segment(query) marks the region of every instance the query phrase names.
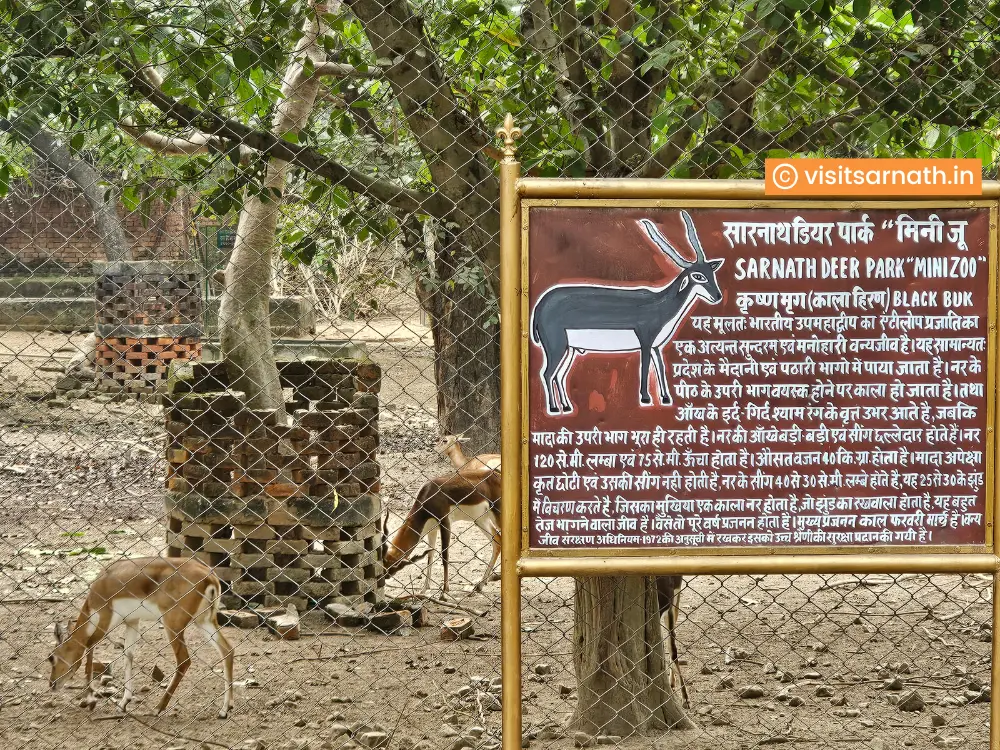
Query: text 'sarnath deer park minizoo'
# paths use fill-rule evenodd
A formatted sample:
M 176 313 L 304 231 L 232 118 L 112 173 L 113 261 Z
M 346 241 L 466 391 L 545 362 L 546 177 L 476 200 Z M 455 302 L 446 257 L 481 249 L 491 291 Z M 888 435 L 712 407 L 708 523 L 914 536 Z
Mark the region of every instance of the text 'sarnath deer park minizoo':
M 521 178 L 514 140 L 522 135 L 509 116 L 497 133 L 504 141 L 501 169 L 501 315 L 503 504 L 502 509 L 502 584 L 503 750 L 518 750 L 521 740 L 521 577 L 652 575 L 892 573 L 993 574 L 993 621 L 1000 619 L 1000 558 L 996 553 L 993 523 L 1000 515 L 1000 495 L 994 478 L 998 445 L 995 439 L 997 358 L 997 258 L 1000 182 L 984 181 L 980 200 L 889 198 L 876 201 L 781 200 L 764 197 L 764 182 L 758 181 Z M 564 373 L 540 389 L 541 374 L 529 366 L 532 342 L 530 298 L 529 231 L 539 212 L 553 208 L 626 212 L 631 221 L 636 209 L 662 213 L 682 210 L 692 248 L 647 229 L 652 253 L 656 246 L 685 265 L 713 260 L 713 249 L 701 249 L 690 213 L 698 210 L 840 212 L 854 216 L 881 211 L 924 213 L 975 209 L 988 216 L 985 302 L 976 309 L 985 325 L 985 386 L 983 390 L 982 471 L 981 523 L 974 538 L 947 544 L 912 544 L 876 543 L 833 546 L 794 544 L 647 546 L 636 544 L 612 547 L 589 545 L 576 550 L 557 545 L 547 549 L 532 543 L 529 525 L 531 488 L 529 479 L 531 394 L 554 388 L 558 414 L 561 387 L 564 391 L 575 352 L 567 350 L 569 364 L 559 364 Z M 990 749 L 1000 750 L 1000 699 L 994 686 L 1000 684 L 1000 642 L 994 627 L 992 640 Z M 661 392 L 666 383 L 665 367 L 654 351 L 652 368 L 645 354 L 642 374 L 654 373 Z M 596 352 L 638 352 L 641 345 L 608 344 L 605 337 Z M 643 384 L 636 410 L 657 404 L 647 393 Z M 767 247 L 745 247 L 743 253 L 767 255 Z M 635 400 L 633 381 L 620 385 Z M 579 404 L 568 403 L 561 410 L 579 412 Z M 689 258 L 693 250 L 696 260 L 683 263 L 680 252 Z M 701 298 L 711 302 L 716 296 L 706 292 Z M 703 273 L 696 280 L 712 285 Z M 573 276 L 564 286 L 583 281 Z M 675 320 L 667 344 L 679 324 Z M 665 405 L 671 397 L 659 394 Z

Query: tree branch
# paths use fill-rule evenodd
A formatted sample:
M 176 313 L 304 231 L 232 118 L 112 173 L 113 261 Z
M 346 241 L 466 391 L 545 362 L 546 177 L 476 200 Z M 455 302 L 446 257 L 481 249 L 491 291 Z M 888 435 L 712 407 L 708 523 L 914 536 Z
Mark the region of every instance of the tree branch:
M 228 141 L 235 141 L 268 157 L 281 159 L 341 185 L 356 193 L 364 193 L 396 208 L 407 211 L 425 212 L 440 218 L 448 216 L 453 206 L 444 196 L 412 190 L 368 175 L 340 164 L 313 148 L 291 143 L 269 132 L 257 130 L 208 110 L 202 110 L 180 102 L 167 95 L 145 75 L 119 59 L 116 65 L 128 85 L 168 117 L 182 125 L 209 136 L 215 136 Z
M 382 70 L 379 69 L 366 71 L 362 71 L 354 66 L 347 64 L 327 61 L 316 65 L 313 70 L 313 75 L 320 77 L 328 77 L 350 78 L 367 79 L 376 78 L 382 75 Z M 377 68 L 382 68 L 387 66 L 377 66 Z
M 154 152 L 163 155 L 185 155 L 189 156 L 207 153 L 213 150 L 224 150 L 221 141 L 198 131 L 192 131 L 179 136 L 171 136 L 147 129 L 138 125 L 130 118 L 125 118 L 118 123 L 119 128 L 130 135 L 140 144 Z
M 667 142 L 654 152 L 649 159 L 638 172 L 636 176 L 644 178 L 661 178 L 673 167 L 684 152 L 691 137 L 694 132 L 686 120 L 676 131 L 669 136 Z
M 490 285 L 496 284 L 499 264 L 499 214 L 497 208 L 499 185 L 493 170 L 484 157 L 483 148 L 493 142 L 479 121 L 471 117 L 456 99 L 452 84 L 446 76 L 436 50 L 431 47 L 423 23 L 406 0 L 345 0 L 351 11 L 361 24 L 377 58 L 394 61 L 385 73 L 413 136 L 420 149 L 441 199 L 452 203 L 448 218 L 460 226 L 459 243 L 478 255 L 485 264 Z

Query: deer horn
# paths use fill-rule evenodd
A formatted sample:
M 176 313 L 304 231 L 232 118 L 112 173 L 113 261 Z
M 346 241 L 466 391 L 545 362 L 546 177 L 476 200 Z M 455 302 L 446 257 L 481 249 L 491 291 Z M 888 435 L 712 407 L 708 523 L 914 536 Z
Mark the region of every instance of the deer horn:
M 640 219 L 637 223 L 641 226 L 645 233 L 660 250 L 673 262 L 680 268 L 686 268 L 692 265 L 692 262 L 683 258 L 677 249 L 672 246 L 669 242 L 662 234 L 651 220 L 647 219 Z
M 696 231 L 692 218 L 687 212 L 682 210 L 681 215 L 686 226 L 687 234 L 687 238 L 692 247 L 695 251 L 698 263 L 706 261 L 706 255 L 698 237 Z

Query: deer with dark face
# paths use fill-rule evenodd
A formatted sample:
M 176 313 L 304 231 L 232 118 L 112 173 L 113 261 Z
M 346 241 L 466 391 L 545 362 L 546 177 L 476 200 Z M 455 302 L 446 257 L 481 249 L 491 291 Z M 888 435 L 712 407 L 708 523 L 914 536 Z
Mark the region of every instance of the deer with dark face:
M 656 374 L 661 405 L 672 405 L 662 350 L 670 341 L 698 298 L 714 305 L 723 300 L 716 275 L 724 259 L 707 259 L 690 215 L 681 210 L 688 240 L 695 253 L 695 261 L 686 260 L 648 218 L 637 222 L 645 234 L 681 271 L 673 280 L 661 287 L 625 287 L 601 283 L 556 285 L 543 292 L 533 309 L 530 326 L 532 339 L 545 353 L 541 374 L 549 414 L 569 413 L 574 409 L 567 393 L 566 382 L 575 358 L 589 352 L 617 353 L 639 351 L 641 360 L 639 402 L 641 406 L 652 406 L 648 380 L 651 362 Z
M 423 557 L 427 558 L 423 592 L 427 592 L 430 583 L 434 552 L 439 531 L 441 538 L 441 555 L 444 579 L 443 590 L 446 595 L 449 590 L 449 553 L 453 521 L 471 521 L 490 537 L 492 544 L 492 557 L 481 580 L 473 589 L 478 592 L 487 583 L 500 555 L 500 504 L 501 482 L 499 473 L 488 468 L 472 469 L 430 479 L 422 487 L 402 524 L 390 540 L 383 535 L 383 557 L 386 576 L 390 577 Z M 413 551 L 426 535 L 429 550 L 411 558 Z M 383 522 L 383 529 L 387 530 L 388 513 Z

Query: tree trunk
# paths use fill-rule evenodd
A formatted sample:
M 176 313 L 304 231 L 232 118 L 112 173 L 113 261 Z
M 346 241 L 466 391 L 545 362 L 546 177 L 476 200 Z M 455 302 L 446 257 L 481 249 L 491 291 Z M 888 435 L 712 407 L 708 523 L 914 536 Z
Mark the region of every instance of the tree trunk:
M 472 455 L 487 452 L 497 452 L 500 438 L 500 422 L 499 337 L 497 326 L 486 322 L 493 312 L 491 302 L 481 289 L 455 288 L 446 292 L 442 285 L 432 291 L 425 280 L 418 285 L 418 295 L 430 318 L 434 347 L 438 423 L 443 434 L 464 434 L 469 441 L 465 448 Z
M 625 737 L 648 730 L 679 729 L 693 728 L 669 682 L 669 664 L 664 652 L 655 579 L 648 577 L 628 576 L 576 578 L 575 609 L 574 660 L 578 689 L 578 704 L 570 725 L 571 729 L 592 735 L 605 734 Z
M 263 197 L 251 196 L 245 202 L 238 222 L 236 241 L 225 272 L 225 282 L 219 312 L 220 344 L 233 387 L 245 393 L 249 407 L 255 409 L 276 409 L 283 414 L 284 402 L 274 355 L 269 316 L 273 274 L 272 257 L 280 206 L 289 162 L 273 158 L 267 166 Z M 305 126 L 314 107 L 320 83 L 317 76 L 305 73 L 303 59 L 307 57 L 316 65 L 325 61 L 325 52 L 318 40 L 324 32 L 321 16 L 328 11 L 326 5 L 317 3 L 304 25 L 302 37 L 297 44 L 284 77 L 282 96 L 275 114 L 272 132 L 279 136 L 298 132 Z
M 469 282 L 470 274 L 460 272 L 479 263 L 443 225 L 427 227 L 411 216 L 404 224 L 404 241 L 426 270 L 424 275 L 417 280 L 416 289 L 419 303 L 428 316 L 433 338 L 438 422 L 442 434 L 464 434 L 468 440 L 464 450 L 474 454 L 499 451 L 500 429 L 499 331 L 495 320 L 497 309 L 492 289 L 484 278 L 473 287 Z
M 117 194 L 111 190 L 111 200 L 106 199 L 109 191 L 100 174 L 93 166 L 73 156 L 68 147 L 38 124 L 31 124 L 23 121 L 3 122 L 3 128 L 12 130 L 26 142 L 37 156 L 58 172 L 71 180 L 86 200 L 93 214 L 96 229 L 101 241 L 107 261 L 129 260 L 131 256 L 131 244 L 126 235 L 117 210 Z M 80 373 L 93 367 L 96 358 L 97 332 L 91 332 L 79 346 L 78 350 L 65 367 L 66 373 Z

